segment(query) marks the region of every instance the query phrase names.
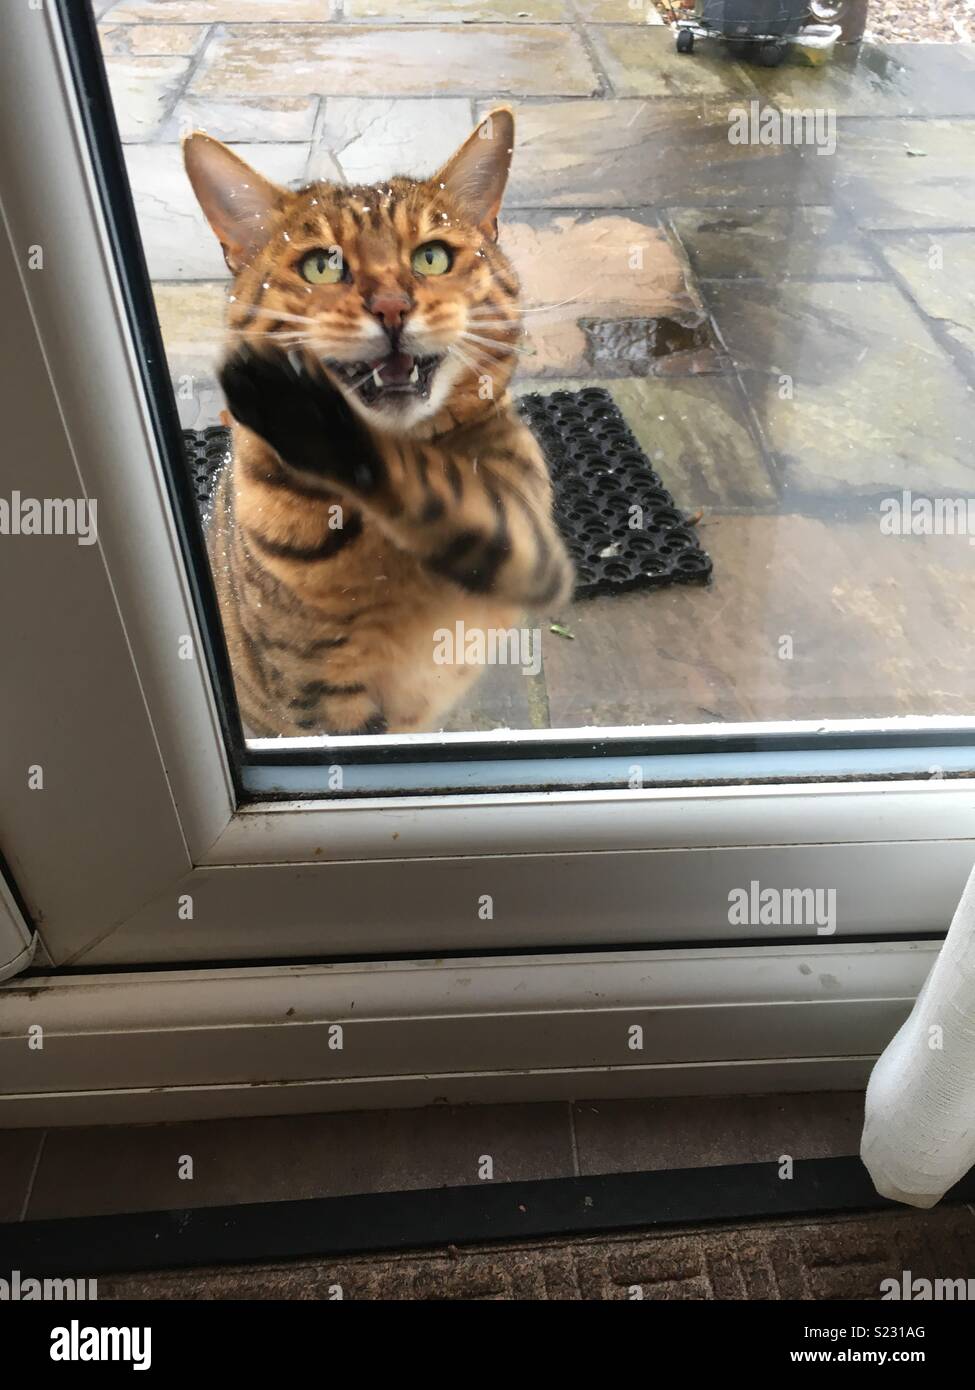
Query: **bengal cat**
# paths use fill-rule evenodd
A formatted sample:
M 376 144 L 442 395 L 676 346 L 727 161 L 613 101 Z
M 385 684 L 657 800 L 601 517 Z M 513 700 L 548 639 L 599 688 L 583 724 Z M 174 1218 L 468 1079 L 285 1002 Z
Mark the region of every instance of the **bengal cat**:
M 219 377 L 233 421 L 233 461 L 218 479 L 207 540 L 243 721 L 254 736 L 407 732 L 436 728 L 478 672 L 475 666 L 434 661 L 436 631 L 510 629 L 526 607 L 555 608 L 571 594 L 572 569 L 552 518 L 550 477 L 538 444 L 514 412 L 508 388 L 516 360 L 521 319 L 518 278 L 497 244 L 497 220 L 513 149 L 513 114 L 504 108 L 493 111 L 431 179 L 394 177 L 371 187 L 317 182 L 294 192 L 270 183 L 217 140 L 197 131 L 183 142 L 187 174 L 235 278 L 228 312 L 229 350 Z

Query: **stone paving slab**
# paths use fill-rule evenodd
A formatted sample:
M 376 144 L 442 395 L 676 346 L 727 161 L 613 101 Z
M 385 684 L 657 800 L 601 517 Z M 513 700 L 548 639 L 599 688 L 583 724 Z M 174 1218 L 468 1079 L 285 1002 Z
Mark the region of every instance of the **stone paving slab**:
M 228 275 L 219 244 L 205 220 L 184 172 L 180 148 L 177 144 L 129 145 L 125 151 L 126 164 L 152 280 L 196 279 L 209 280 Z M 307 143 L 268 143 L 231 146 L 246 160 L 274 181 L 285 183 L 303 179 L 311 150 Z
M 199 129 L 226 143 L 281 142 L 308 141 L 312 138 L 321 102 L 316 96 L 290 97 L 263 96 L 235 99 L 200 98 L 185 96 L 179 100 L 159 136 L 162 141 L 176 141 L 189 132 Z
M 965 351 L 971 364 L 975 369 L 975 232 L 934 232 L 879 235 L 878 242 L 882 255 L 926 314 Z
M 118 0 L 103 17 L 114 23 L 151 22 L 167 23 L 260 22 L 280 22 L 286 14 L 287 22 L 328 21 L 332 16 L 333 0 L 287 0 L 287 9 L 283 8 L 282 0 Z
M 686 205 L 755 206 L 829 203 L 833 168 L 811 150 L 794 147 L 729 143 L 729 104 L 711 98 L 711 99 L 544 101 L 516 104 L 516 151 L 505 207 L 666 207 Z M 492 103 L 482 102 L 477 109 L 484 112 Z
M 575 0 L 577 10 L 582 18 L 592 22 L 605 23 L 662 25 L 664 21 L 652 0 Z
M 521 21 L 527 23 L 571 22 L 575 17 L 567 0 L 343 0 L 343 21 L 358 19 L 386 24 L 419 22 L 456 23 Z
M 190 70 L 191 59 L 181 56 L 115 56 L 110 54 L 104 59 L 111 87 L 120 137 L 126 143 L 150 141 L 158 137 Z
M 346 181 L 368 183 L 399 173 L 425 177 L 435 171 L 456 149 L 461 134 L 472 122 L 468 98 L 402 99 L 346 97 L 330 97 L 324 100 L 314 134 L 312 176 L 319 177 L 318 170 L 330 159 Z
M 606 377 L 656 374 L 668 364 L 685 372 L 715 370 L 720 363 L 712 346 L 704 308 L 687 285 L 683 263 L 652 214 L 611 212 L 559 212 L 512 213 L 502 224 L 501 243 L 521 277 L 527 334 L 524 345 L 531 353 L 521 363 L 523 374 Z
M 975 228 L 975 120 L 919 120 L 841 121 L 836 156 L 819 162 L 832 165 L 832 200 L 850 209 L 858 226 L 878 229 L 909 230 L 937 227 Z
M 206 25 L 179 25 L 173 24 L 127 25 L 106 24 L 101 26 L 99 34 L 104 54 L 136 57 L 150 55 L 167 55 L 190 56 L 200 48 L 209 31 Z
M 975 491 L 975 459 L 971 447 L 975 402 L 971 389 L 899 289 L 883 283 L 787 283 L 774 287 L 755 284 L 710 284 L 707 294 L 718 328 L 739 370 L 752 406 L 783 471 L 784 500 L 801 495 L 886 495 L 903 488 L 938 494 Z
M 892 117 L 975 116 L 975 50 L 965 45 L 898 45 L 865 45 L 859 52 L 841 53 L 830 63 L 814 69 L 786 63 L 777 69 L 751 68 L 752 78 L 763 99 L 785 108 L 817 108 L 831 111 L 838 116 L 887 116 Z
M 714 561 L 714 579 L 710 586 L 672 586 L 646 594 L 593 599 L 576 604 L 566 622 L 576 639 L 570 642 L 543 631 L 543 655 L 552 727 L 776 720 L 883 718 L 898 714 L 970 716 L 975 675 L 975 633 L 970 618 L 975 602 L 975 568 L 966 536 L 891 536 L 881 533 L 879 510 L 857 521 L 792 515 L 728 514 L 706 511 L 699 524 L 700 541 Z
M 599 83 L 579 35 L 566 26 L 524 25 L 392 26 L 378 27 L 279 25 L 229 25 L 221 29 L 209 45 L 189 88 L 192 95 L 233 96 L 260 94 L 375 96 L 377 90 L 391 96 L 510 95 L 593 95 Z
M 725 49 L 716 47 L 710 52 L 700 52 L 691 57 L 677 53 L 671 31 L 666 28 L 640 28 L 591 26 L 588 30 L 598 56 L 608 75 L 614 93 L 620 97 L 731 97 L 749 99 L 759 96 L 749 68 L 731 58 Z
M 211 281 L 199 280 L 156 281 L 153 287 L 155 305 L 169 361 L 175 373 L 212 373 L 221 349 L 224 329 L 224 317 L 230 285 L 229 277 Z
M 690 259 L 691 266 L 698 277 L 759 279 L 774 284 L 783 279 L 856 277 L 861 280 L 877 279 L 882 273 L 871 250 L 848 220 L 831 207 L 795 206 L 790 207 L 730 208 L 679 208 L 670 213 L 670 221 Z

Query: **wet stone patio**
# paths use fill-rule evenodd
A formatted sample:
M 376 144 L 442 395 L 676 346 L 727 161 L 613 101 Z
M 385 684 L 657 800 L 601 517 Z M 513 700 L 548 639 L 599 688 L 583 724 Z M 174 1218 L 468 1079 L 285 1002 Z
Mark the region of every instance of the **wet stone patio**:
M 371 180 L 396 172 L 429 173 L 499 97 L 517 109 L 517 145 L 501 231 L 532 306 L 573 300 L 529 335 L 519 390 L 609 388 L 680 508 L 699 517 L 701 541 L 714 560 L 713 583 L 589 600 L 529 619 L 543 631 L 542 674 L 493 667 L 448 727 L 473 729 L 971 714 L 975 703 L 975 551 L 967 534 L 886 534 L 881 525 L 886 498 L 975 499 L 975 50 L 970 44 L 903 44 L 846 49 L 829 66 L 761 69 L 710 46 L 681 58 L 657 13 L 617 0 L 277 0 L 95 0 L 104 52 L 181 417 L 186 428 L 215 423 L 222 405 L 213 377 L 228 275 L 182 172 L 178 137 L 200 126 L 278 181 Z M 731 111 L 819 111 L 835 135 L 835 146 L 730 142 Z

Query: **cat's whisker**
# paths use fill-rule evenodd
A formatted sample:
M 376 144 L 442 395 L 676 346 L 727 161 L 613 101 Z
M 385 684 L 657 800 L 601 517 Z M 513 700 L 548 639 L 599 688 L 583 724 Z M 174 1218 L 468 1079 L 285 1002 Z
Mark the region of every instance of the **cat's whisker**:
M 503 309 L 496 305 L 480 304 L 467 307 L 466 312 L 468 317 L 489 317 L 514 323 L 520 320 L 522 316 L 520 308 L 513 304 L 505 306 Z
M 251 343 L 260 341 L 261 346 L 274 346 L 287 350 L 304 347 L 316 350 L 321 344 L 320 339 L 314 334 L 267 332 L 269 333 L 249 333 L 241 341 Z
M 448 353 L 452 352 L 468 361 L 472 361 L 476 359 L 487 360 L 486 354 L 482 354 L 479 349 L 468 347 L 461 347 L 461 343 L 455 340 L 447 349 Z
M 468 354 L 477 359 L 488 363 L 492 366 L 500 366 L 500 358 L 495 354 L 495 350 L 480 346 L 468 333 L 463 333 L 458 336 L 464 343 L 464 349 Z M 459 345 L 459 341 L 455 339 L 455 345 Z
M 483 374 L 487 366 L 498 364 L 475 359 L 462 349 L 456 342 L 447 349 L 448 353 L 453 355 L 475 374 Z
M 587 294 L 593 287 L 592 283 L 591 285 L 564 300 L 545 305 L 529 306 L 522 305 L 520 312 L 523 314 L 545 312 L 549 310 L 560 308 L 566 305 L 573 303 Z
M 535 313 L 531 325 L 547 320 L 573 319 L 589 310 L 602 309 L 613 301 L 600 300 L 598 306 L 594 302 L 591 306 L 585 301 L 577 301 L 575 305 L 563 306 L 542 306 Z M 478 314 L 476 310 L 470 310 L 467 317 L 471 322 L 484 323 L 499 323 L 503 326 L 521 325 L 523 331 L 527 331 L 527 327 L 521 319 L 515 320 L 495 317 L 491 319 L 485 316 Z
M 528 336 L 527 329 L 520 328 L 510 336 L 506 336 L 508 326 L 502 323 L 474 321 L 468 323 L 466 331 L 475 330 L 479 333 L 487 332 L 490 336 L 509 344 L 516 349 L 518 341 Z
M 485 319 L 468 315 L 466 322 L 466 326 L 472 326 L 478 329 L 489 328 L 509 331 L 516 336 L 524 334 L 527 330 L 519 323 L 503 319 Z
M 535 322 L 542 322 L 537 316 L 546 316 L 549 321 L 571 319 L 586 307 L 586 298 L 593 286 L 591 285 L 564 300 L 547 304 L 519 305 L 514 316 L 518 320 L 523 320 L 527 315 L 532 315 Z M 468 318 L 471 322 L 478 321 L 480 326 L 488 326 L 489 316 L 499 317 L 497 308 L 493 309 L 486 305 L 480 305 L 468 310 Z M 607 300 L 599 298 L 599 307 L 602 311 L 624 301 Z M 512 320 L 502 319 L 500 323 L 492 322 L 491 327 L 507 327 Z
M 357 390 L 374 374 L 374 369 L 371 368 L 360 377 L 360 378 L 353 382 L 343 383 L 346 390 L 352 392 Z
M 464 331 L 460 335 L 464 340 L 486 345 L 491 351 L 501 354 L 510 352 L 520 355 L 534 355 L 533 349 L 468 331 Z
M 241 342 L 254 342 L 258 338 L 270 338 L 270 342 L 281 342 L 282 334 L 275 334 L 275 332 L 257 332 L 257 334 L 249 333 L 251 334 L 241 334 Z
M 589 315 L 597 315 L 604 318 L 617 317 L 624 313 L 638 317 L 645 317 L 652 312 L 645 303 L 633 298 L 605 297 L 601 296 L 590 301 L 582 301 L 568 309 L 556 313 L 554 308 L 537 310 L 540 315 L 550 315 L 557 320 Z
M 586 316 L 586 306 L 578 306 L 574 309 L 564 309 L 545 311 L 544 316 L 540 316 L 527 323 L 514 324 L 507 320 L 487 319 L 468 315 L 468 321 L 476 328 L 489 327 L 493 329 L 510 329 L 520 334 L 526 334 L 533 330 L 560 322 L 575 322 L 581 316 Z M 591 313 L 597 309 L 594 305 Z M 600 305 L 600 312 L 604 306 Z
M 319 335 L 312 333 L 303 333 L 295 331 L 282 333 L 270 333 L 262 335 L 274 342 L 291 345 L 302 344 L 307 344 L 311 346 L 318 346 L 322 343 Z
M 293 322 L 308 325 L 309 321 L 308 316 L 292 313 L 282 310 L 266 308 L 255 304 L 236 300 L 232 302 L 252 314 L 272 318 L 283 321 Z
M 525 328 L 519 321 L 495 317 L 491 318 L 481 317 L 469 312 L 464 319 L 464 327 L 472 326 L 477 329 L 486 328 L 496 329 L 509 332 L 515 336 L 525 333 Z

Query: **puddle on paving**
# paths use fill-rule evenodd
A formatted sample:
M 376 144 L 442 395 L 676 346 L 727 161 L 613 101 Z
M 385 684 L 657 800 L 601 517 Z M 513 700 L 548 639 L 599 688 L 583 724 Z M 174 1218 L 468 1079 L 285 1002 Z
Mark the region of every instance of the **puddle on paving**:
M 612 371 L 625 366 L 628 374 L 653 373 L 658 359 L 716 347 L 707 322 L 703 317 L 685 322 L 667 316 L 653 317 L 598 319 L 579 319 L 579 326 L 586 335 L 592 367 Z

